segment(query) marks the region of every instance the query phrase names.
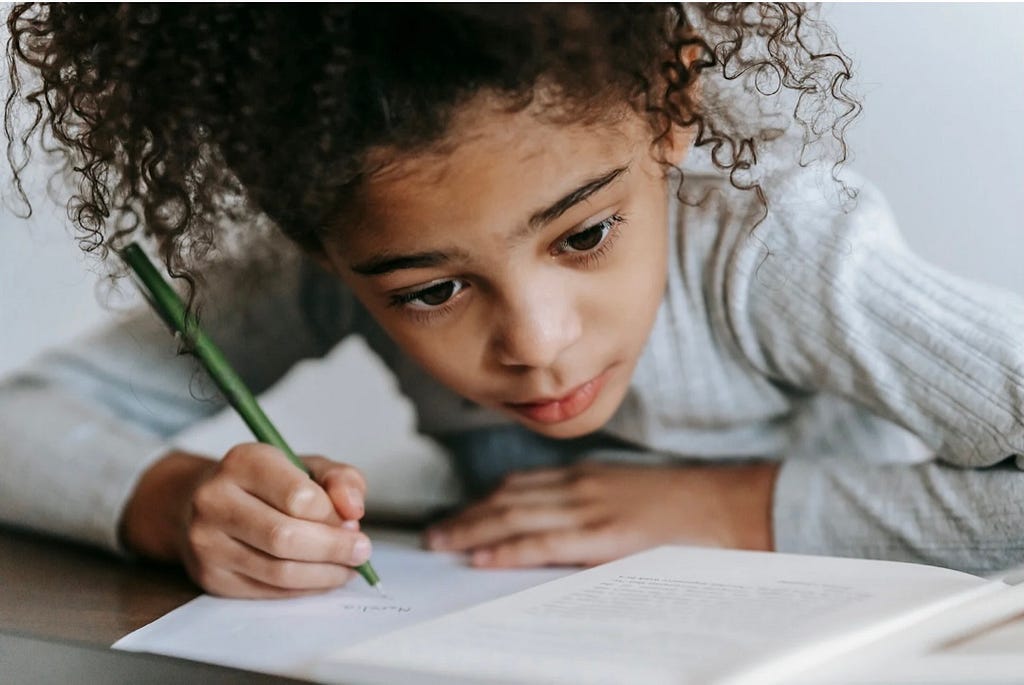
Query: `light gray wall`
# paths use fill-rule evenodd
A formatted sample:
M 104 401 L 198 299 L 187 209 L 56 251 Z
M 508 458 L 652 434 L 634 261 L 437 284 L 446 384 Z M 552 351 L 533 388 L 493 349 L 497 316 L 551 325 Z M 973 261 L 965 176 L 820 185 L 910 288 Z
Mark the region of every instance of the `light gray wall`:
M 106 316 L 95 295 L 98 267 L 81 253 L 71 236 L 63 209 L 46 200 L 38 185 L 33 184 L 33 216 L 28 222 L 15 217 L 11 210 L 10 191 L 10 174 L 5 164 L 0 161 L 0 182 L 6 202 L 0 208 L 0 232 L 4 246 L 0 253 L 0 375 L 22 364 L 43 348 L 69 339 L 102 323 Z
M 849 136 L 856 156 L 852 164 L 884 189 L 914 248 L 934 262 L 963 275 L 1024 292 L 1024 113 L 1024 5 L 826 5 L 823 13 L 834 23 L 843 45 L 855 59 L 858 88 L 865 96 L 865 112 Z M 95 280 L 68 235 L 63 211 L 44 199 L 38 178 L 32 184 L 36 216 L 29 224 L 13 218 L 5 206 L 0 215 L 0 233 L 5 241 L 0 256 L 0 375 L 19 365 L 42 348 L 68 339 L 105 320 L 92 288 Z M 0 184 L 6 188 L 9 174 L 0 163 Z
M 864 118 L 852 127 L 850 138 L 855 154 L 852 166 L 877 183 L 885 192 L 913 248 L 930 261 L 965 276 L 1009 288 L 1024 296 L 1024 4 L 846 4 L 825 5 L 822 13 L 832 21 L 845 48 L 855 60 L 858 90 L 864 94 Z

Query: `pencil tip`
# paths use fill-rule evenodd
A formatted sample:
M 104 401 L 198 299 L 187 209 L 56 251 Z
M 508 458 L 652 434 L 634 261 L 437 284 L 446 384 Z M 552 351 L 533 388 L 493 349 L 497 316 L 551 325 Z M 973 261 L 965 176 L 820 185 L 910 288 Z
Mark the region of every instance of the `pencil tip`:
M 381 597 L 385 597 L 387 596 L 384 591 L 383 588 L 382 583 L 378 582 L 377 584 L 373 586 Z

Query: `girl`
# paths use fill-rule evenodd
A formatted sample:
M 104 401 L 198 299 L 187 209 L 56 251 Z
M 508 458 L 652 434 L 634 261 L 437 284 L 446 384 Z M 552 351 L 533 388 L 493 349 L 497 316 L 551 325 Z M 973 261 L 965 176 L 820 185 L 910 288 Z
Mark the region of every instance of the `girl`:
M 790 5 L 273 6 L 18 6 L 10 13 L 12 94 L 6 112 L 13 164 L 34 131 L 52 137 L 80 182 L 70 206 L 86 244 L 100 251 L 146 235 L 173 274 L 183 276 L 214 337 L 256 389 L 264 389 L 301 357 L 322 355 L 348 333 L 362 334 L 394 371 L 418 410 L 420 429 L 445 443 L 478 500 L 427 533 L 430 548 L 466 552 L 481 567 L 596 563 L 665 542 L 918 560 L 980 572 L 1019 562 L 1024 480 L 1014 460 L 1024 444 L 1024 303 L 949 277 L 913 258 L 901 243 L 883 199 L 867 183 L 838 177 L 845 128 L 859 107 L 845 92 L 849 64 L 825 27 Z M 188 360 L 162 354 L 168 336 L 151 314 L 141 313 L 79 348 L 55 352 L 0 386 L 3 480 L 0 501 L 5 519 L 161 559 L 181 561 L 206 591 L 239 597 L 284 596 L 336 587 L 371 553 L 360 527 L 365 485 L 356 470 L 320 457 L 309 457 L 316 485 L 264 445 L 235 445 L 219 460 L 174 449 L 172 434 L 218 407 L 190 397 Z M 271 224 L 300 248 L 302 257 L 281 259 L 248 296 L 211 285 L 218 255 L 268 244 L 264 227 Z M 18 101 L 28 103 L 27 125 L 13 116 Z

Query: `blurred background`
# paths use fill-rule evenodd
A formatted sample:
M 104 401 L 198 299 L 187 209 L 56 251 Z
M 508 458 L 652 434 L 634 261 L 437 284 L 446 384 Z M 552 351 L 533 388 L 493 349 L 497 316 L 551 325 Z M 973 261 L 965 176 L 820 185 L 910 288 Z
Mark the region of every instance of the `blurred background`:
M 834 4 L 821 9 L 855 63 L 855 90 L 863 95 L 864 113 L 848 132 L 853 155 L 850 166 L 871 179 L 885 191 L 912 247 L 931 261 L 956 273 L 1024 293 L 1024 61 L 1024 4 Z M 6 201 L 0 209 L 0 234 L 4 241 L 0 256 L 0 377 L 45 348 L 65 341 L 103 323 L 109 316 L 98 302 L 95 288 L 97 265 L 82 257 L 70 235 L 64 209 L 45 198 L 44 174 L 38 170 L 28 180 L 35 215 L 27 222 L 12 216 L 8 168 L 0 163 L 0 194 Z M 358 393 L 362 376 L 348 377 L 347 387 Z M 364 368 L 355 355 L 352 368 Z

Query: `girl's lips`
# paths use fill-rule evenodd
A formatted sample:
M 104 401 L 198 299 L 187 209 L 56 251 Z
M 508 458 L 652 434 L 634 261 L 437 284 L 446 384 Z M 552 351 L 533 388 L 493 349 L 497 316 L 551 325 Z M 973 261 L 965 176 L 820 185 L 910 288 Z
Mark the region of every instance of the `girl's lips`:
M 506 403 L 507 407 L 535 422 L 548 424 L 566 421 L 580 415 L 590 407 L 596 399 L 610 374 L 611 369 L 609 368 L 594 378 L 577 387 L 561 398 L 541 402 L 519 403 Z

